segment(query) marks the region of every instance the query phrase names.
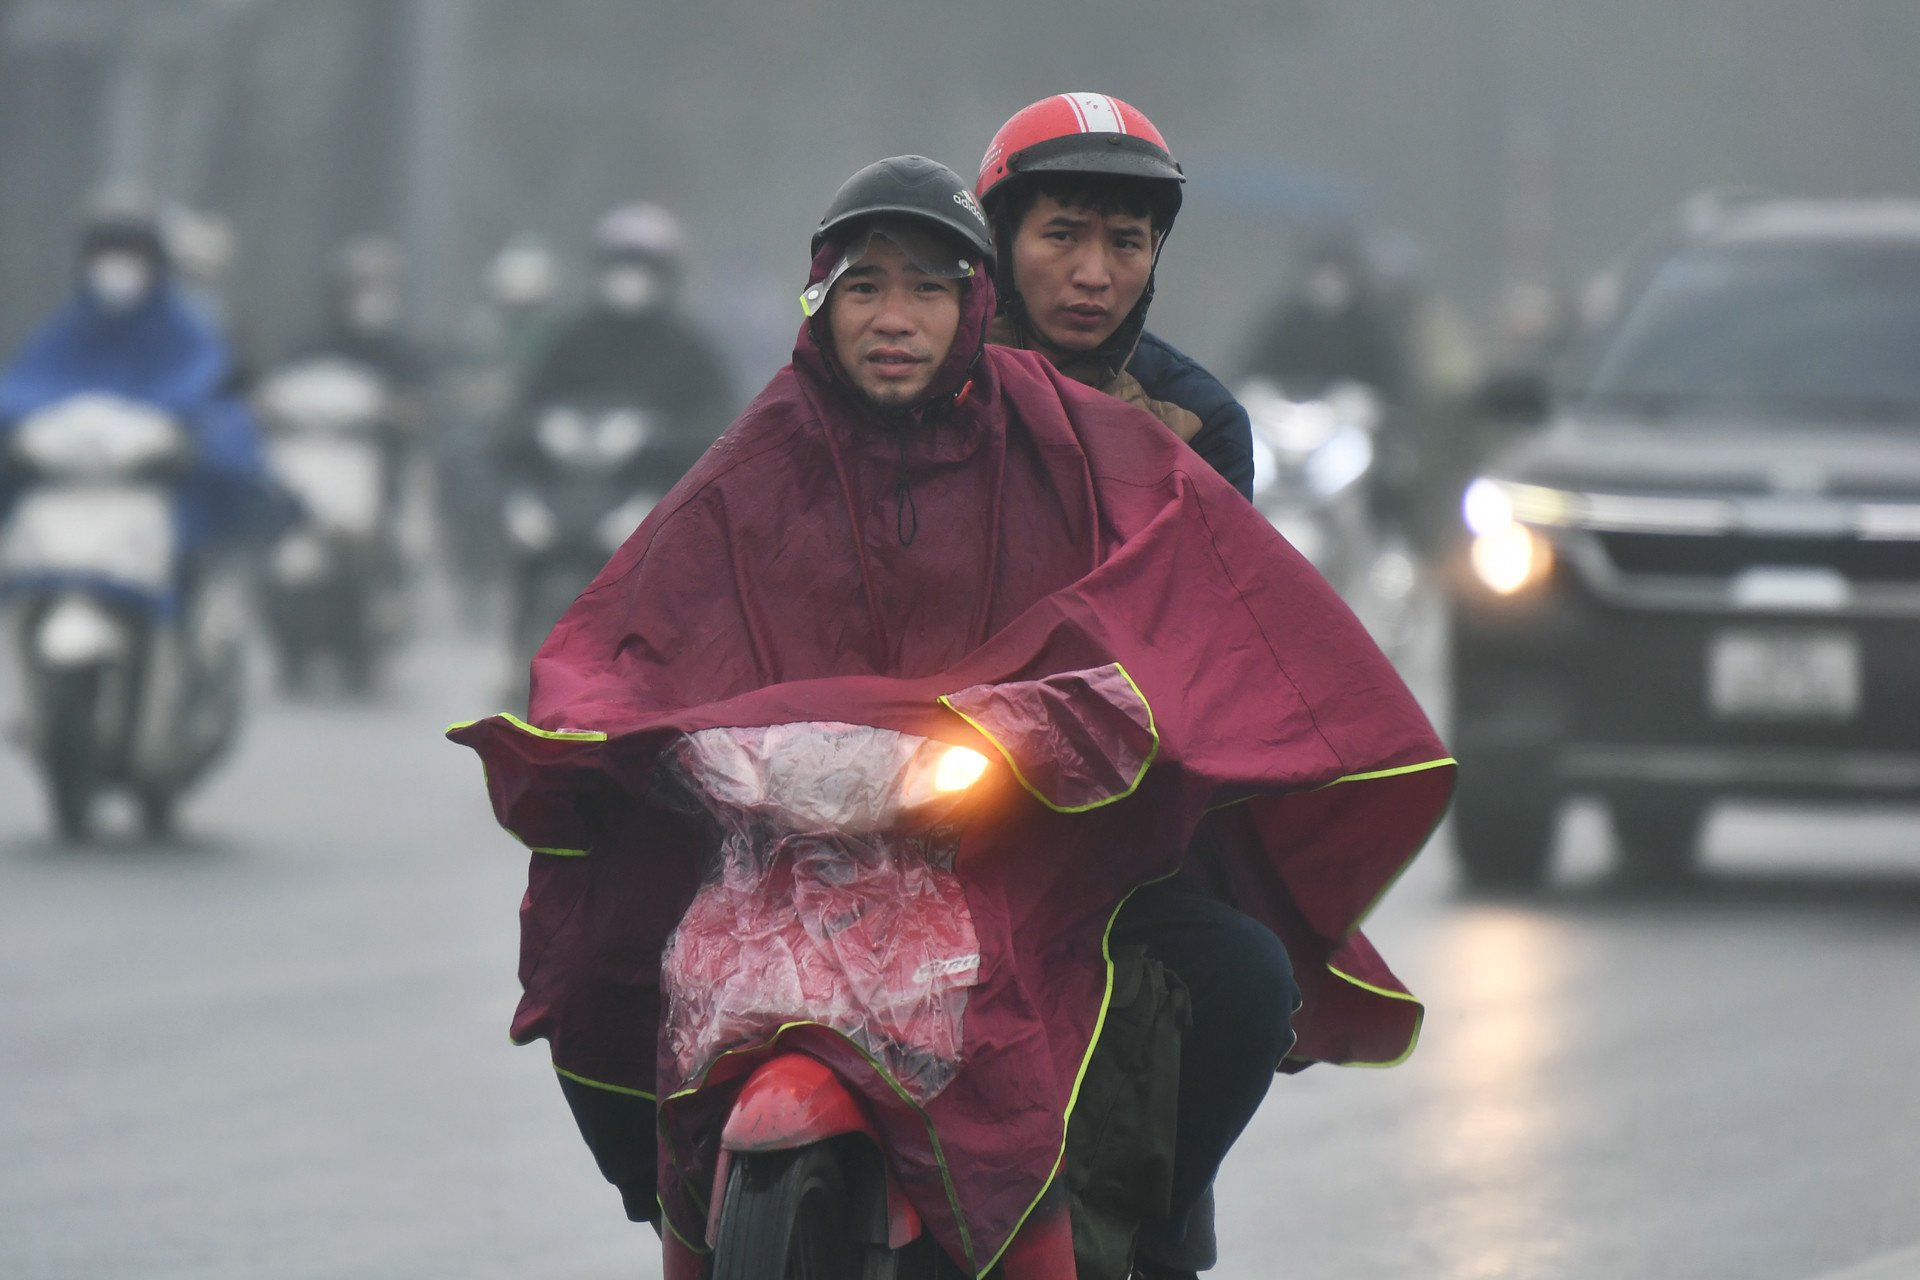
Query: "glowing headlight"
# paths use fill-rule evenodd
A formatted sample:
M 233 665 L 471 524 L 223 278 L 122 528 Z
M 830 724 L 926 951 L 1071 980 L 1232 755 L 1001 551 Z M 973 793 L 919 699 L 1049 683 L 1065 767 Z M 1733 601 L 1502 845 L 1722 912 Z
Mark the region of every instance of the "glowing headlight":
M 1465 491 L 1462 502 L 1463 519 L 1470 531 L 1477 535 L 1494 535 L 1504 530 L 1514 523 L 1513 504 L 1505 489 L 1498 483 L 1485 477 L 1473 481 Z
M 984 775 L 989 763 L 988 759 L 980 753 L 964 746 L 951 746 L 946 749 L 936 764 L 933 782 L 936 791 L 945 794 L 961 791 L 971 787 Z
M 1511 595 L 1545 576 L 1552 566 L 1552 552 L 1550 544 L 1523 524 L 1509 522 L 1504 528 L 1476 535 L 1471 546 L 1470 557 L 1475 574 L 1489 589 L 1501 595 Z

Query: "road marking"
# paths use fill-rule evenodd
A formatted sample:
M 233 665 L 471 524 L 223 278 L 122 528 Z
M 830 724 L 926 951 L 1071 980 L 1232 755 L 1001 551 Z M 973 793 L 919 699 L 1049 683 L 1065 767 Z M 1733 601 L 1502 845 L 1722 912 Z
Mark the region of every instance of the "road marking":
M 1911 1280 L 1920 1274 L 1920 1246 L 1914 1246 L 1816 1277 L 1815 1280 Z

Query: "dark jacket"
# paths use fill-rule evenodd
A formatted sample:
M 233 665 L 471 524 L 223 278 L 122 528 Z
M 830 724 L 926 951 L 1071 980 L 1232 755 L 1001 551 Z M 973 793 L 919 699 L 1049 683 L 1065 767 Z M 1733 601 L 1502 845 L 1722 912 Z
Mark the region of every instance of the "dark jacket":
M 1253 475 L 1250 422 L 1244 409 L 1218 380 L 1194 360 L 1150 332 L 1140 331 L 1137 339 L 1128 339 L 1125 328 L 1103 349 L 1062 359 L 1057 366 L 1064 375 L 1153 414 L 1190 446 L 1245 497 L 1251 499 Z M 1011 307 L 997 316 L 989 332 L 989 342 L 1026 349 L 1036 347 L 1030 329 Z
M 1143 333 L 1127 367 L 1152 399 L 1173 403 L 1195 415 L 1202 422 L 1199 430 L 1189 441 L 1190 446 L 1244 496 L 1251 498 L 1253 478 L 1251 427 L 1247 413 L 1220 381 L 1190 357 L 1149 331 Z

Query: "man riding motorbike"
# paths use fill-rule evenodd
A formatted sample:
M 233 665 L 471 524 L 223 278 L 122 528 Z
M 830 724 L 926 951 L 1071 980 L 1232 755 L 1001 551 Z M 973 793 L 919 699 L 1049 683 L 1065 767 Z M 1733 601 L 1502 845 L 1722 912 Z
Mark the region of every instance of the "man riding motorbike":
M 712 442 L 733 406 L 722 358 L 711 342 L 686 318 L 680 299 L 684 236 L 676 219 L 660 206 L 642 203 L 615 208 L 596 227 L 594 297 L 581 312 L 561 324 L 528 369 L 496 445 L 495 460 L 503 481 L 502 515 L 509 553 L 509 652 L 519 681 L 538 641 L 609 555 Z
M 1062 1175 L 1069 1121 L 1115 995 L 1119 946 L 1129 937 L 1193 969 L 1203 1000 L 1238 1008 L 1245 1025 L 1213 1027 L 1180 1070 L 1228 1097 L 1186 1116 L 1153 1214 L 1171 1216 L 1170 1185 L 1200 1188 L 1280 1061 L 1396 1061 L 1411 1049 L 1420 1010 L 1355 929 L 1361 916 L 1417 849 L 1444 806 L 1452 767 L 1411 697 L 1327 586 L 1227 484 L 1209 472 L 1176 477 L 1184 449 L 1147 414 L 1072 381 L 1034 354 L 985 344 L 994 305 L 988 227 L 958 176 L 923 157 L 894 157 L 850 178 L 821 220 L 794 359 L 652 513 L 557 626 L 536 660 L 529 720 L 500 716 L 449 731 L 482 755 L 497 818 L 533 849 L 515 1040 L 546 1038 L 581 1130 L 633 1218 L 662 1222 L 683 1251 L 704 1249 L 713 1118 L 727 1086 L 680 1082 L 659 1042 L 662 950 L 704 877 L 705 833 L 660 793 L 660 751 L 704 727 L 836 721 L 969 743 L 1008 762 L 1004 809 L 962 835 L 956 865 L 980 939 L 957 1074 L 929 1099 L 900 1084 L 882 1065 L 782 1024 L 768 1043 L 732 1047 L 734 1064 L 789 1041 L 855 1085 L 887 1140 L 886 1161 L 942 1249 L 977 1276 L 1004 1256 Z M 1123 712 L 1044 742 L 1033 721 L 1099 683 Z M 1143 886 L 1175 877 L 1183 887 L 1123 924 L 1120 907 Z M 1193 831 L 1213 809 L 1225 814 L 1202 845 Z M 1255 966 L 1228 976 L 1203 971 L 1221 961 Z M 1082 751 L 1108 764 L 1076 773 Z M 1223 928 L 1239 943 L 1200 945 Z
M 230 345 L 198 303 L 178 284 L 158 216 L 142 203 L 117 198 L 91 214 L 81 230 L 77 289 L 71 300 L 27 340 L 0 376 L 0 440 L 33 411 L 78 393 L 101 392 L 160 408 L 184 421 L 193 437 L 192 467 L 182 483 L 181 528 L 189 550 L 258 539 L 290 519 L 292 500 L 267 475 L 254 422 L 234 388 L 236 373 Z M 23 476 L 0 472 L 0 512 L 17 494 Z
M 679 297 L 684 269 L 684 234 L 677 220 L 658 204 L 638 203 L 616 208 L 602 218 L 592 237 L 595 257 L 594 296 L 583 310 L 559 326 L 529 369 L 517 396 L 519 409 L 507 446 L 511 457 L 531 448 L 539 411 L 555 404 L 583 400 L 647 409 L 673 443 L 666 484 L 671 484 L 711 443 L 734 406 L 723 357 L 685 315 Z
M 1054 94 L 1024 108 L 1003 124 L 986 149 L 974 193 L 990 220 L 999 252 L 996 279 L 1001 308 L 989 340 L 1038 351 L 1065 374 L 1154 414 L 1245 495 L 1252 496 L 1253 458 L 1249 417 L 1224 386 L 1197 362 L 1145 328 L 1160 253 L 1182 203 L 1183 172 L 1154 123 L 1135 107 L 1107 94 Z
M 428 377 L 432 360 L 405 328 L 405 261 L 399 245 L 382 236 L 358 236 L 341 245 L 329 260 L 324 318 L 316 334 L 258 380 L 253 401 L 268 431 L 268 456 L 277 476 L 303 498 L 310 518 L 281 543 L 261 579 L 261 596 L 286 688 L 304 689 L 316 659 L 331 659 L 346 687 L 362 694 L 372 689 L 413 619 L 413 579 L 422 550 L 420 458 L 429 420 Z
M 0 376 L 0 588 L 12 610 L 14 653 L 36 684 L 23 709 L 66 835 L 87 835 L 95 787 L 118 785 L 132 789 L 150 833 L 168 829 L 174 801 L 229 743 L 237 726 L 240 701 L 238 589 L 229 562 L 263 543 L 292 518 L 294 502 L 267 476 L 252 418 L 235 392 L 233 358 L 222 335 L 176 280 L 157 217 L 145 206 L 117 201 L 93 215 L 82 231 L 77 295 L 31 337 Z
M 455 355 L 441 382 L 436 446 L 437 492 L 447 557 L 463 585 L 461 601 L 471 620 L 479 620 L 484 594 L 499 577 L 504 547 L 500 516 L 506 486 L 493 454 L 526 373 L 549 341 L 558 318 L 559 268 L 556 256 L 543 237 L 524 233 L 511 238 L 490 260 L 483 277 L 484 298 L 463 324 Z

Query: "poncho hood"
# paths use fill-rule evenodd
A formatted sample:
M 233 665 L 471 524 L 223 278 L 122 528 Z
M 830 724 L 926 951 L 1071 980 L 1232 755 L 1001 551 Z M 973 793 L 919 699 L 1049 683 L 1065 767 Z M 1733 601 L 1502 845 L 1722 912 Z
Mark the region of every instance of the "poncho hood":
M 654 1097 L 660 1088 L 661 949 L 701 885 L 706 847 L 689 821 L 654 798 L 655 762 L 675 736 L 698 728 L 820 721 L 873 725 L 969 745 L 1007 764 L 994 814 L 965 831 L 956 864 L 980 944 L 979 980 L 968 994 L 963 1064 L 949 1086 L 922 1105 L 842 1036 L 802 1023 L 777 1042 L 825 1060 L 865 1096 L 902 1182 L 942 1246 L 983 1274 L 1055 1177 L 1078 1084 L 1099 1034 L 1111 982 L 1105 933 L 1129 892 L 1160 876 L 1191 874 L 1272 925 L 1290 947 L 1305 997 L 1293 1061 L 1392 1063 L 1410 1052 L 1422 1011 L 1356 929 L 1441 816 L 1452 764 L 1406 688 L 1338 596 L 1233 489 L 1140 411 L 1067 380 L 1034 354 L 980 345 L 992 298 L 970 287 L 962 334 L 903 450 L 834 366 L 812 323 L 802 329 L 794 358 L 644 523 L 556 627 L 536 659 L 529 717 L 498 716 L 449 731 L 483 758 L 496 817 L 534 851 L 523 922 L 518 1040 L 549 1039 L 557 1068 L 578 1081 Z M 718 1123 L 759 1046 L 726 1057 L 695 1086 L 660 1099 L 660 1195 L 669 1228 L 700 1247 Z M 920 535 L 904 546 L 891 496 L 902 473 L 916 498 Z M 1058 712 L 1092 690 L 1103 710 L 1062 727 Z

